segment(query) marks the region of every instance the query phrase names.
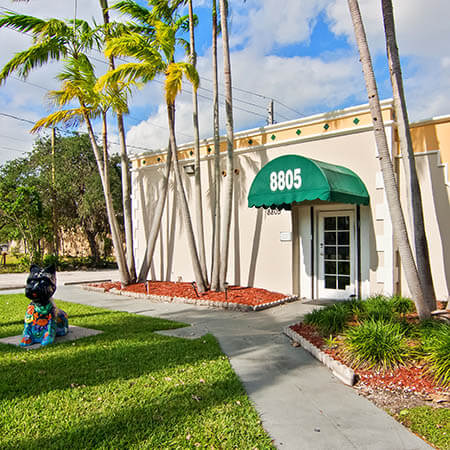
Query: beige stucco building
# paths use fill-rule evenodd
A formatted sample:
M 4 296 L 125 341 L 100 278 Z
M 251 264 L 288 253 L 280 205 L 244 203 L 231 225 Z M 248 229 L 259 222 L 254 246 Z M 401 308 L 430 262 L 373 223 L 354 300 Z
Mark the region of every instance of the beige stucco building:
M 240 132 L 235 134 L 235 169 L 233 174 L 225 173 L 225 142 L 221 142 L 223 177 L 234 176 L 234 199 L 228 277 L 229 284 L 260 287 L 306 298 L 348 298 L 354 296 L 366 297 L 375 294 L 408 293 L 396 250 L 374 138 L 368 104 Z M 433 278 L 438 299 L 448 299 L 450 287 L 450 188 L 447 167 L 450 156 L 450 116 L 412 124 L 412 131 L 416 162 L 422 193 L 426 228 L 430 250 Z M 151 273 L 153 279 L 192 281 L 194 276 L 172 181 Z M 133 204 L 135 248 L 138 265 L 142 261 L 164 166 L 165 152 L 136 155 L 133 159 Z M 210 260 L 213 229 L 213 142 L 211 138 L 201 143 L 201 168 L 207 251 Z M 327 175 L 332 191 L 338 189 L 340 171 L 365 186 L 367 197 L 331 195 L 328 200 L 313 194 L 315 180 L 307 175 L 313 170 Z M 386 131 L 395 163 L 407 221 L 410 225 L 410 213 L 402 174 L 392 102 L 388 100 L 382 103 Z M 267 195 L 281 195 L 289 199 L 283 208 L 248 207 L 251 187 L 265 165 L 267 174 Z M 179 159 L 183 166 L 193 165 L 193 143 L 179 146 Z M 194 210 L 193 179 L 187 167 L 182 172 L 192 211 Z M 259 186 L 264 186 L 263 174 Z

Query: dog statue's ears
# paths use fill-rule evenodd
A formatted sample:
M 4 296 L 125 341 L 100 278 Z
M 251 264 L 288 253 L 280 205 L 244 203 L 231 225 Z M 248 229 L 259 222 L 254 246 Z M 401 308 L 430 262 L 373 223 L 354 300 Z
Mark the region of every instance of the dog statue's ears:
M 35 264 L 32 264 L 30 267 L 30 273 L 34 273 L 42 271 L 41 270 L 41 268 Z

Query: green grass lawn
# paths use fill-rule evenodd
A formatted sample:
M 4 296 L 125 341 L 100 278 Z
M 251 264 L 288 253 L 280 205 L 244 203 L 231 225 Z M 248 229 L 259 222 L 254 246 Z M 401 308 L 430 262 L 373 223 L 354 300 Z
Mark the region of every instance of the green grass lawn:
M 273 448 L 270 438 L 261 426 L 259 417 L 250 403 L 242 386 L 214 337 L 209 335 L 194 341 L 158 335 L 153 331 L 181 327 L 180 323 L 57 301 L 57 305 L 68 313 L 70 324 L 96 329 L 105 332 L 96 336 L 30 351 L 0 343 L 0 449 L 65 448 L 152 448 L 228 448 L 251 449 Z M 23 327 L 23 319 L 28 300 L 22 295 L 0 295 L 0 337 L 21 334 Z
M 420 436 L 422 436 L 430 443 L 439 449 L 446 450 L 450 450 L 450 410 L 446 408 L 435 408 L 427 406 L 423 406 L 401 411 L 397 416 L 397 418 L 414 432 Z

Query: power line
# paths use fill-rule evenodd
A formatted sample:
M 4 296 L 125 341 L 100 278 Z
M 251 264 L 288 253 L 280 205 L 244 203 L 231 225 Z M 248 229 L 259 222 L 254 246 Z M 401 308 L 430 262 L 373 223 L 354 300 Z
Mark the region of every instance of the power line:
M 4 116 L 10 118 L 21 121 L 27 123 L 34 124 L 36 123 L 32 121 L 24 118 L 12 115 L 6 113 L 0 112 L 0 116 Z M 139 150 L 152 151 L 152 149 L 133 145 L 127 143 L 127 147 L 139 149 Z M 54 128 L 60 132 L 65 133 L 68 131 L 57 127 Z M 112 141 L 108 141 L 112 144 L 117 145 L 121 145 L 120 143 Z
M 0 111 L 0 115 L 6 117 L 10 118 L 24 122 L 29 123 L 33 125 L 35 124 L 35 122 L 30 120 L 26 119 L 13 115 L 1 112 Z
M 21 82 L 48 92 L 51 90 L 43 86 L 33 83 L 32 83 L 27 80 L 22 79 L 14 76 L 12 76 L 13 79 Z M 149 125 L 166 130 L 168 128 L 163 126 L 156 124 L 152 122 L 146 121 Z M 127 115 L 127 117 L 132 119 L 136 121 L 137 122 L 142 122 L 143 120 L 144 119 L 139 119 L 131 115 Z M 179 132 L 176 133 L 183 135 L 187 137 L 192 138 L 192 136 L 185 133 Z
M 240 88 L 236 86 L 232 86 L 232 89 L 238 91 L 242 92 L 261 98 L 268 100 L 272 100 L 285 108 L 301 117 L 305 117 L 305 114 L 301 113 L 298 111 L 287 105 L 276 98 L 267 96 L 247 89 Z M 249 102 L 234 97 L 234 101 L 239 101 L 260 108 L 264 108 L 266 107 Z M 18 12 L 4 7 L 0 7 L 2 9 L 8 12 L 18 13 Z M 105 60 L 101 60 L 97 58 L 90 56 L 95 60 L 104 64 L 108 64 Z M 13 29 L 14 31 L 31 36 L 32 34 Z M 212 83 L 213 81 L 205 77 L 200 77 L 201 80 L 204 80 Z M 115 58 L 125 62 L 130 62 L 124 58 L 120 57 Z M 212 93 L 213 91 L 206 88 L 200 87 L 200 88 Z M 101 50 L 93 49 L 99 53 L 102 54 Z M 285 120 L 289 120 L 285 116 Z M 224 94 L 218 94 L 222 96 Z M 75 3 L 76 6 L 76 0 Z

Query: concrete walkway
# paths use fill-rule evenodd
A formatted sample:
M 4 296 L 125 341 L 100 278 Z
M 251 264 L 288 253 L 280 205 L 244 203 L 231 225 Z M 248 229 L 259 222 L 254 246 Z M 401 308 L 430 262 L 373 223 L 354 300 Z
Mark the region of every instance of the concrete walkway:
M 191 323 L 192 327 L 164 332 L 182 337 L 195 338 L 209 331 L 217 338 L 223 350 L 228 356 L 234 369 L 242 381 L 262 420 L 264 426 L 279 449 L 381 449 L 425 449 L 430 447 L 381 410 L 333 377 L 329 371 L 302 349 L 293 347 L 281 331 L 284 326 L 295 322 L 314 307 L 296 302 L 259 312 L 242 313 L 180 304 L 155 303 L 145 300 L 86 291 L 72 285 L 61 285 L 62 273 L 58 275 L 59 283 L 55 297 L 67 301 Z M 0 275 L 0 287 L 2 283 L 3 275 Z

